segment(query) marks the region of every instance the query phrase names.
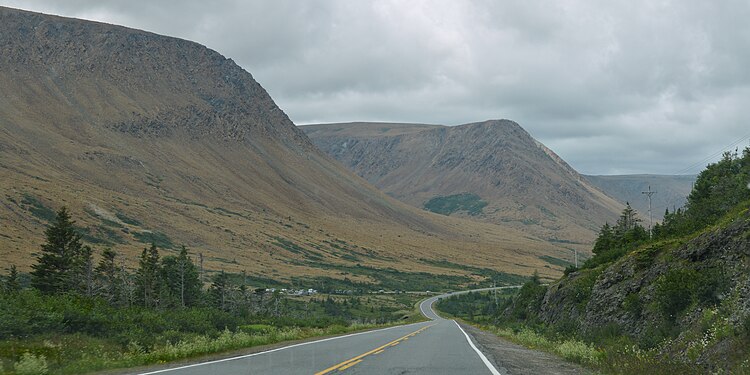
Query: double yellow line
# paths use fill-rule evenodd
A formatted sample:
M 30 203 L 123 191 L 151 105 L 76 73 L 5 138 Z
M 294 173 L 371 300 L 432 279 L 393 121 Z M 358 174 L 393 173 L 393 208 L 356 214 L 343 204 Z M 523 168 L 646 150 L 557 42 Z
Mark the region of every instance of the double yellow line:
M 387 347 L 398 345 L 401 341 L 406 340 L 410 337 L 412 337 L 430 327 L 435 324 L 433 324 L 421 328 L 413 332 L 402 337 L 385 344 L 379 347 L 357 356 L 333 366 L 319 372 L 315 373 L 315 375 L 323 375 L 331 372 L 338 369 L 340 371 L 347 369 L 361 362 L 362 362 L 363 358 L 369 355 L 374 354 L 379 354 L 383 352 Z

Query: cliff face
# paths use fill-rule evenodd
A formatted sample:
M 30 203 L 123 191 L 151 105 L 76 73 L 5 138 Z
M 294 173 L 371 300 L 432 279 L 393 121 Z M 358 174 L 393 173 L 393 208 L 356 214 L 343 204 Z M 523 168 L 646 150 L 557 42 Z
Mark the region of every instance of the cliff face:
M 130 257 L 151 240 L 167 249 L 183 244 L 207 257 L 206 267 L 281 279 L 293 276 L 332 276 L 322 264 L 389 266 L 440 273 L 453 272 L 427 265 L 417 259 L 448 259 L 469 264 L 484 264 L 518 273 L 530 273 L 513 264 L 542 265 L 537 256 L 549 246 L 514 231 L 479 226 L 424 213 L 388 197 L 326 156 L 295 126 L 254 78 L 231 60 L 197 43 L 117 26 L 0 8 L 0 185 L 3 195 L 0 217 L 6 229 L 0 238 L 0 256 L 24 268 L 30 265 L 51 211 L 67 204 L 91 243 L 115 247 Z M 330 244 L 335 239 L 350 244 L 346 251 L 380 255 L 355 257 Z M 364 276 L 349 275 L 357 281 L 374 281 Z
M 595 232 L 602 223 L 615 219 L 623 206 L 594 187 L 553 152 L 534 139 L 516 123 L 508 120 L 495 120 L 450 127 L 438 126 L 393 124 L 334 124 L 306 126 L 302 128 L 316 145 L 362 177 L 392 196 L 420 208 L 432 199 L 449 200 L 451 196 L 468 192 L 487 204 L 480 211 L 468 212 L 458 210 L 449 214 L 464 216 L 522 230 L 551 241 L 576 247 L 582 251 L 588 251 Z

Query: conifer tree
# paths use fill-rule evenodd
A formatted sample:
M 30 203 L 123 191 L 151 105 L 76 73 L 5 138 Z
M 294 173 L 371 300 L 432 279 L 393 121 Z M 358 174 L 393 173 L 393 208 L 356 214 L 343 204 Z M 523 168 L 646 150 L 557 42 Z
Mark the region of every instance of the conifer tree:
M 81 264 L 86 262 L 85 258 L 87 254 L 90 258 L 90 249 L 86 250 L 81 242 L 80 236 L 76 230 L 66 207 L 63 207 L 57 212 L 55 222 L 45 231 L 46 241 L 42 246 L 42 251 L 38 258 L 37 264 L 32 265 L 31 280 L 33 287 L 44 293 L 49 294 L 64 292 L 79 292 Z
M 212 302 L 214 306 L 226 311 L 228 311 L 228 300 L 230 289 L 230 284 L 228 275 L 223 270 L 218 274 L 216 274 L 213 278 L 211 286 L 209 288 L 209 294 Z
M 157 307 L 159 303 L 159 294 L 161 289 L 161 274 L 158 250 L 155 244 L 152 244 L 150 248 L 144 248 L 139 260 L 139 268 L 136 273 L 136 297 L 141 304 L 145 307 Z
M 120 301 L 122 292 L 121 278 L 119 276 L 119 270 L 116 263 L 117 253 L 113 250 L 107 247 L 102 253 L 102 257 L 94 271 L 95 275 L 96 294 L 110 303 L 114 303 Z
M 17 269 L 15 265 L 11 265 L 8 276 L 5 279 L 4 283 L 3 288 L 5 292 L 11 294 L 20 291 L 21 287 Z
M 167 256 L 162 259 L 162 269 L 163 279 L 166 286 L 168 297 L 172 300 L 174 305 L 182 307 L 195 306 L 200 299 L 201 287 L 198 269 L 188 256 L 188 252 L 186 247 L 182 246 L 178 256 Z

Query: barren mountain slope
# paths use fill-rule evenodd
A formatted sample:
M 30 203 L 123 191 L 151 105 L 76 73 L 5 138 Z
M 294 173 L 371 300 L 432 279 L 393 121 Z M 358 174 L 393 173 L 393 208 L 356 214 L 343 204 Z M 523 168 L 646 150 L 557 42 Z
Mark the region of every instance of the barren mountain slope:
M 603 222 L 617 217 L 622 205 L 598 190 L 550 150 L 534 139 L 516 123 L 508 120 L 494 120 L 451 127 L 418 125 L 362 123 L 310 125 L 301 127 L 317 145 L 355 172 L 390 195 L 414 206 L 448 214 L 465 216 L 518 229 L 555 243 L 588 251 L 596 230 Z
M 194 254 L 203 253 L 207 270 L 247 271 L 251 276 L 281 279 L 327 277 L 374 281 L 355 265 L 446 274 L 472 274 L 467 268 L 440 266 L 439 259 L 526 275 L 546 265 L 538 256 L 561 254 L 562 250 L 520 232 L 428 214 L 391 199 L 323 154 L 294 125 L 252 76 L 230 60 L 196 43 L 116 26 L 0 8 L 0 222 L 0 257 L 25 269 L 33 262 L 52 210 L 68 205 L 89 241 L 99 247 L 112 246 L 126 254 L 131 265 L 141 248 L 152 241 L 170 251 L 185 243 Z M 559 272 L 547 267 L 540 272 L 549 275 Z

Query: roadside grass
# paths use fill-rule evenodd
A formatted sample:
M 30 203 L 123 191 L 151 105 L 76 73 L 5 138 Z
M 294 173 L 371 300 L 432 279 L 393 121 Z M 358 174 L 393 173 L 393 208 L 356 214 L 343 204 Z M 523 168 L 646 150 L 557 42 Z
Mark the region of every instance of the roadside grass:
M 66 333 L 63 329 L 56 333 L 42 333 L 30 335 L 10 335 L 0 342 L 0 373 L 12 375 L 29 374 L 82 374 L 106 370 L 113 370 L 169 363 L 177 360 L 196 359 L 207 355 L 224 353 L 238 350 L 287 342 L 327 337 L 413 323 L 425 320 L 419 311 L 419 302 L 415 296 L 400 295 L 390 302 L 391 297 L 378 295 L 366 300 L 367 306 L 384 305 L 403 305 L 402 310 L 393 311 L 394 320 L 389 321 L 351 322 L 333 322 L 324 326 L 313 325 L 314 321 L 309 319 L 303 321 L 297 318 L 266 320 L 261 319 L 256 323 L 241 325 L 212 332 L 188 332 L 173 328 L 151 336 L 132 334 L 125 341 L 106 335 L 100 337 L 91 333 Z M 333 296 L 334 299 L 346 300 L 346 297 Z M 297 325 L 304 322 L 311 325 Z
M 567 361 L 581 365 L 597 374 L 640 375 L 661 375 L 670 373 L 687 375 L 704 373 L 703 371 L 687 364 L 668 361 L 659 353 L 658 348 L 647 350 L 639 348 L 636 344 L 623 340 L 616 341 L 606 340 L 600 345 L 572 338 L 555 339 L 528 326 L 502 326 L 483 324 L 467 321 L 460 318 L 454 318 L 464 323 L 494 334 L 507 340 L 530 349 L 543 351 L 557 356 Z
M 149 365 L 162 364 L 182 359 L 198 358 L 205 355 L 280 343 L 284 342 L 336 335 L 387 327 L 395 324 L 353 324 L 348 326 L 336 325 L 322 328 L 304 327 L 288 327 L 273 329 L 263 333 L 259 332 L 253 333 L 225 330 L 216 337 L 205 335 L 196 336 L 188 340 L 182 340 L 175 343 L 167 343 L 153 348 L 148 351 L 137 342 L 131 342 L 125 352 L 113 351 L 105 345 L 92 340 L 79 347 L 80 351 L 78 357 L 70 361 L 63 366 L 50 373 L 61 374 L 80 374 L 103 370 L 127 368 Z M 36 361 L 46 361 L 46 357 L 42 354 L 37 354 Z M 52 341 L 47 341 L 47 345 L 54 346 L 61 345 Z M 24 357 L 18 362 L 30 362 Z M 76 337 L 76 341 L 81 342 L 82 337 Z
M 436 305 L 437 314 L 449 319 L 454 319 L 490 333 L 524 347 L 549 353 L 567 361 L 578 364 L 598 374 L 651 375 L 674 373 L 685 374 L 700 374 L 700 370 L 687 364 L 669 361 L 659 352 L 660 348 L 642 349 L 636 343 L 624 336 L 613 336 L 605 331 L 590 334 L 583 339 L 572 333 L 564 334 L 543 325 L 531 325 L 515 322 L 498 321 L 494 316 L 498 311 L 488 311 L 485 304 L 491 302 L 491 295 L 487 293 L 475 293 L 471 299 L 468 294 L 443 300 Z M 499 297 L 501 309 L 507 308 L 506 299 L 519 291 L 506 291 Z
M 468 322 L 476 327 L 507 339 L 510 341 L 528 348 L 539 350 L 554 354 L 566 360 L 589 367 L 596 368 L 602 363 L 605 352 L 588 343 L 574 339 L 556 340 L 551 339 L 528 328 L 524 328 L 516 330 L 504 327 L 485 325 L 479 325 Z

